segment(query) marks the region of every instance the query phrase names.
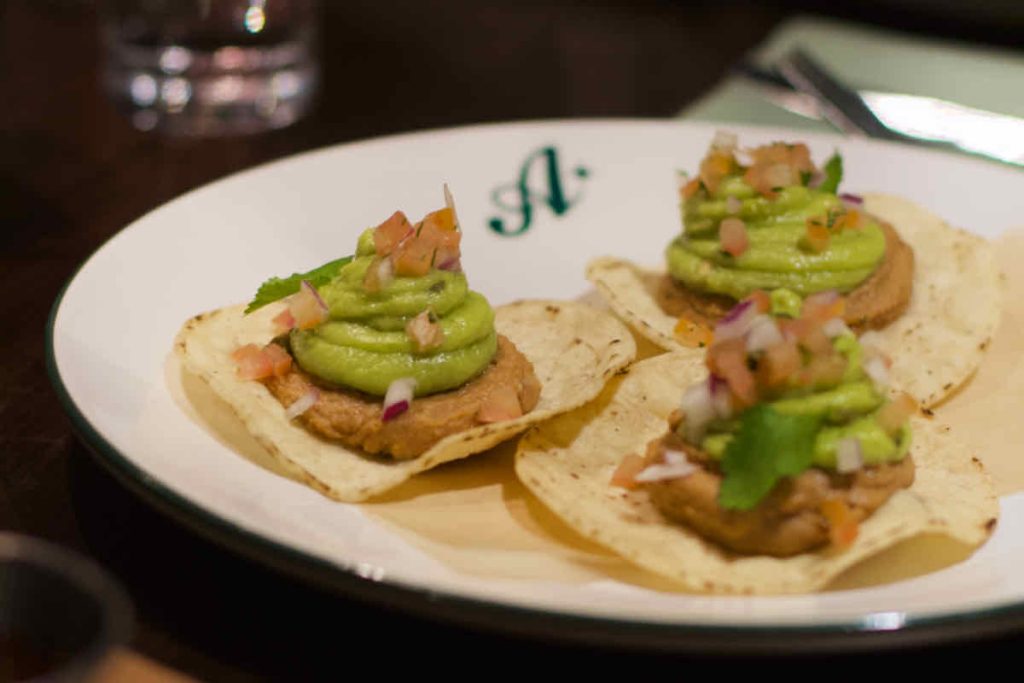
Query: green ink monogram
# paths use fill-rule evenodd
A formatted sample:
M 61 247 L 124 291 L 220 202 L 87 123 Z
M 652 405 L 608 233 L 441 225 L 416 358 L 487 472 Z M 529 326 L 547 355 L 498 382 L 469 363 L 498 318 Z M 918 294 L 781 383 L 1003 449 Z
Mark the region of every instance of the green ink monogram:
M 517 182 L 499 187 L 492 191 L 492 202 L 502 211 L 506 213 L 519 214 L 520 220 L 518 227 L 510 227 L 504 218 L 492 217 L 488 226 L 495 232 L 504 236 L 516 236 L 524 233 L 531 227 L 534 213 L 534 202 L 540 201 L 546 204 L 557 217 L 565 214 L 580 198 L 581 192 L 570 198 L 564 192 L 557 150 L 554 146 L 546 146 L 533 151 L 522 164 Z M 529 185 L 531 170 L 538 166 L 546 175 L 547 185 L 546 194 L 533 193 Z M 579 179 L 586 179 L 590 173 L 585 167 L 579 166 L 572 170 Z M 510 193 L 513 197 L 512 201 L 505 200 Z

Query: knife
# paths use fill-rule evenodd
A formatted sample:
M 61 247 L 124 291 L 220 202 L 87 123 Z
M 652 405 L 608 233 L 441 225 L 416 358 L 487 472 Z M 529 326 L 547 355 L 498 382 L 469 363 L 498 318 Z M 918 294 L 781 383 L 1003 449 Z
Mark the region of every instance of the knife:
M 982 110 L 931 97 L 867 90 L 854 90 L 845 86 L 802 51 L 794 51 L 781 60 L 777 70 L 764 68 L 748 60 L 733 68 L 734 73 L 758 85 L 767 98 L 786 109 L 809 118 L 828 120 L 846 133 L 948 148 L 975 154 L 1018 166 L 1024 166 L 1024 119 Z

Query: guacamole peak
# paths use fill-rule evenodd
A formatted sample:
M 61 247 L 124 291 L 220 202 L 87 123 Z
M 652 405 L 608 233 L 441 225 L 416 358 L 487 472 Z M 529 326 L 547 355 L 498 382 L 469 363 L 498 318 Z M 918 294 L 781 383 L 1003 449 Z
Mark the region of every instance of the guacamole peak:
M 726 295 L 738 301 L 758 289 L 788 288 L 804 296 L 832 289 L 847 293 L 869 277 L 885 256 L 885 237 L 880 226 L 835 194 L 842 175 L 842 162 L 837 153 L 820 169 L 816 168 L 806 145 L 778 142 L 740 152 L 734 136 L 718 134 L 695 175 L 681 187 L 683 233 L 669 245 L 666 254 L 670 274 L 687 288 L 710 294 Z
M 886 398 L 887 359 L 870 345 L 862 345 L 841 319 L 846 301 L 833 290 L 802 299 L 797 317 L 792 317 L 795 292 L 757 292 L 740 302 L 716 327 L 706 358 L 709 378 L 685 391 L 677 434 L 719 464 L 724 475 L 719 501 L 723 508 L 748 509 L 758 503 L 782 477 L 796 475 L 813 466 L 845 474 L 865 466 L 900 461 L 908 451 L 911 437 L 907 420 L 917 406 L 910 397 Z
M 498 346 L 493 311 L 484 296 L 470 290 L 461 266 L 460 249 L 461 237 L 453 204 L 446 192 L 447 206 L 428 214 L 415 224 L 398 210 L 378 226 L 362 232 L 353 259 L 343 265 L 329 282 L 315 288 L 325 307 L 325 319 L 309 329 L 293 329 L 289 339 L 293 356 L 303 369 L 324 381 L 382 397 L 394 381 L 412 378 L 417 397 L 459 387 L 486 369 Z

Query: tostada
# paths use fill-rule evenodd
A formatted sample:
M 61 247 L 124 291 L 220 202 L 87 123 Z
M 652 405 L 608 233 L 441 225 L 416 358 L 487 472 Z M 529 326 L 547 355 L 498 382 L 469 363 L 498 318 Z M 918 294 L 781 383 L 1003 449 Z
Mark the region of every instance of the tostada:
M 981 544 L 995 525 L 999 504 L 983 466 L 933 421 L 918 417 L 915 401 L 889 388 L 884 354 L 862 345 L 841 317 L 841 301 L 828 294 L 805 298 L 789 291 L 773 298 L 760 291 L 737 305 L 721 322 L 706 355 L 706 370 L 693 363 L 688 354 L 670 353 L 639 362 L 607 388 L 603 399 L 531 430 L 520 442 L 516 466 L 518 476 L 543 502 L 578 531 L 641 566 L 680 582 L 685 589 L 710 592 L 763 593 L 802 592 L 821 588 L 850 565 L 904 539 L 923 533 L 941 533 L 969 545 Z
M 706 345 L 716 322 L 737 302 L 756 290 L 788 289 L 803 296 L 830 291 L 845 295 L 844 321 L 857 332 L 876 329 L 893 360 L 896 380 L 925 406 L 935 405 L 971 375 L 997 325 L 1001 308 L 999 276 L 991 247 L 985 240 L 952 228 L 913 203 L 893 196 L 839 194 L 843 171 L 842 157 L 836 153 L 819 169 L 805 144 L 777 142 L 742 151 L 733 135 L 718 133 L 695 176 L 685 178 L 680 190 L 683 231 L 666 247 L 666 270 L 649 271 L 617 258 L 601 258 L 588 265 L 587 274 L 614 311 L 652 341 L 669 351 Z M 918 362 L 926 357 L 931 363 L 926 369 Z
M 360 235 L 354 256 L 335 260 L 310 272 L 267 281 L 248 306 L 235 306 L 196 316 L 179 333 L 175 347 L 186 369 L 206 381 L 272 455 L 312 487 L 337 500 L 358 501 L 390 489 L 417 472 L 482 451 L 525 430 L 530 425 L 585 403 L 599 392 L 606 380 L 634 359 L 635 344 L 627 328 L 612 316 L 577 302 L 521 301 L 493 309 L 484 296 L 470 289 L 461 262 L 461 233 L 452 198 L 445 188 L 446 206 L 413 223 L 400 211 Z

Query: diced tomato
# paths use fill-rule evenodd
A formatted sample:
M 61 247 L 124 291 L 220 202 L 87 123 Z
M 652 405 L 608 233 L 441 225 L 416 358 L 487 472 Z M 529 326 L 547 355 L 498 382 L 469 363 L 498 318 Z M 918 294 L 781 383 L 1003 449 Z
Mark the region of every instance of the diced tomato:
M 837 233 L 847 229 L 858 229 L 862 227 L 862 214 L 856 209 L 850 209 L 840 214 L 835 220 L 832 225 L 833 231 Z
M 858 536 L 858 521 L 849 506 L 840 498 L 830 498 L 820 503 L 820 511 L 828 523 L 830 540 L 835 547 L 844 548 L 852 544 Z
M 810 295 L 802 304 L 801 317 L 823 323 L 834 318 L 842 318 L 846 310 L 846 299 L 838 295 L 833 291 Z
M 890 435 L 897 435 L 910 417 L 918 411 L 918 403 L 908 394 L 901 392 L 895 399 L 888 403 L 879 410 L 876 419 L 880 426 Z
M 720 245 L 722 249 L 734 257 L 738 257 L 748 249 L 749 245 L 749 240 L 746 227 L 743 221 L 737 218 L 727 218 L 721 221 L 719 229 L 719 235 Z
M 713 331 L 706 326 L 681 317 L 676 324 L 674 328 L 674 334 L 676 339 L 686 346 L 703 348 L 711 345 L 713 338 Z
M 746 345 L 744 338 L 734 338 L 716 344 L 710 347 L 706 359 L 706 363 L 711 373 L 719 376 L 725 379 L 739 407 L 748 407 L 754 404 L 757 399 L 756 387 L 753 375 L 747 364 Z
M 303 281 L 299 291 L 289 298 L 288 309 L 298 329 L 307 330 L 315 327 L 326 320 L 328 316 L 328 308 L 315 289 L 308 282 Z
M 456 228 L 454 213 L 451 208 L 446 207 L 430 213 L 423 219 L 423 224 L 424 228 L 430 227 L 432 229 L 437 229 L 443 232 L 454 232 Z
M 811 171 L 816 170 L 811 160 L 809 148 L 804 143 L 791 144 L 780 142 L 758 147 L 747 151 L 755 166 L 760 165 L 784 164 L 791 166 L 799 171 Z
M 490 423 L 508 420 L 520 417 L 523 414 L 517 391 L 511 386 L 500 386 L 489 394 L 479 408 L 476 418 L 479 423 Z
M 755 306 L 760 313 L 769 313 L 771 309 L 771 299 L 769 294 L 764 290 L 757 289 L 750 293 L 745 299 L 753 301 Z
M 842 378 L 847 366 L 847 360 L 840 354 L 830 349 L 828 353 L 818 353 L 813 355 L 807 365 L 801 372 L 800 383 L 806 386 L 823 387 L 830 387 L 838 385 Z
M 282 377 L 288 373 L 291 368 L 292 358 L 287 351 L 279 345 L 272 343 L 263 348 L 263 353 L 267 356 L 272 368 L 272 374 L 277 377 Z
M 624 457 L 612 475 L 610 483 L 614 486 L 629 489 L 634 489 L 637 485 L 635 478 L 639 473 L 645 469 L 645 461 L 642 456 L 635 454 L 629 454 Z
M 428 240 L 414 237 L 403 242 L 392 255 L 396 275 L 405 276 L 420 276 L 425 275 L 429 272 L 437 247 Z
M 797 319 L 778 319 L 777 323 L 785 339 L 797 342 L 799 346 L 812 353 L 826 353 L 831 351 L 832 343 L 822 329 L 822 321 L 807 317 L 802 317 Z
M 237 375 L 240 379 L 247 380 L 263 379 L 274 374 L 274 368 L 272 360 L 261 348 L 254 344 L 247 344 L 233 351 L 231 357 L 237 366 Z
M 455 263 L 459 259 L 461 238 L 461 233 L 455 230 L 451 209 L 443 209 L 429 215 L 424 221 L 416 226 L 414 235 L 397 246 L 392 256 L 396 274 L 410 276 L 425 275 L 434 265 Z
M 295 327 L 295 322 L 294 318 L 289 310 L 287 308 L 272 319 L 276 334 L 281 334 L 289 331 Z
M 416 352 L 425 352 L 436 348 L 443 343 L 444 335 L 442 328 L 432 318 L 428 311 L 423 311 L 415 317 L 407 324 L 405 329 L 407 334 L 412 341 Z
M 681 193 L 684 199 L 688 199 L 694 196 L 700 188 L 700 177 L 689 180 L 681 189 Z
M 272 343 L 262 348 L 254 344 L 247 344 L 235 350 L 231 355 L 232 360 L 236 363 L 238 378 L 245 380 L 253 380 L 264 379 L 271 376 L 283 377 L 291 369 L 292 357 L 281 346 Z
M 709 192 L 715 192 L 722 180 L 733 171 L 736 166 L 735 158 L 731 153 L 711 149 L 701 163 L 699 176 L 700 180 Z
M 375 229 L 373 235 L 375 249 L 378 256 L 386 256 L 391 254 L 398 245 L 412 234 L 413 228 L 409 221 L 403 212 L 397 211 Z
M 831 353 L 833 349 L 831 341 L 824 332 L 820 323 L 809 325 L 803 335 L 798 342 L 800 346 L 813 354 L 826 354 Z
M 814 253 L 820 253 L 828 248 L 830 240 L 830 233 L 826 225 L 822 222 L 820 218 L 811 218 L 806 220 L 806 233 L 800 245 Z
M 802 360 L 795 341 L 789 340 L 766 349 L 759 360 L 757 370 L 757 379 L 762 386 L 772 388 L 784 384 L 788 378 L 801 369 Z
M 809 149 L 803 144 L 774 143 L 747 151 L 753 162 L 744 175 L 744 180 L 762 195 L 770 198 L 775 197 L 777 188 L 800 183 L 802 173 L 813 173 L 815 169 L 811 161 Z
M 415 239 L 425 242 L 435 247 L 439 250 L 446 250 L 451 251 L 458 255 L 461 241 L 461 233 L 453 229 L 447 229 L 435 222 L 429 222 L 425 219 Z

